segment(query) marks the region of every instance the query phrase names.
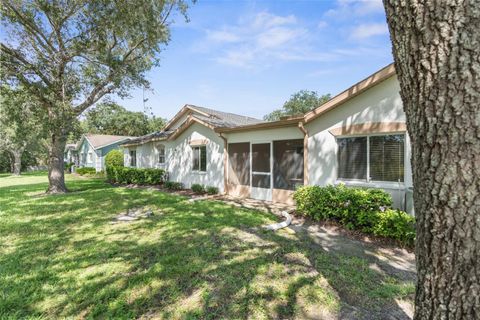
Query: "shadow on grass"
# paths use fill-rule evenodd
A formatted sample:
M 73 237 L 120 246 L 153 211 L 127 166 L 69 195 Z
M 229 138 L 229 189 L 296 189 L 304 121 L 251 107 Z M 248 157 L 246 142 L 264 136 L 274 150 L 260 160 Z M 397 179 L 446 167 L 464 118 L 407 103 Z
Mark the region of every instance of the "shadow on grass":
M 155 191 L 119 188 L 114 188 L 98 180 L 78 180 L 69 183 L 69 189 L 78 191 L 69 194 L 34 198 L 26 194 L 43 189 L 43 184 L 13 187 L 0 196 L 0 204 L 7 208 L 2 215 L 0 257 L 0 295 L 7 298 L 0 300 L 0 317 L 18 317 L 41 316 L 50 317 L 137 318 L 142 317 L 215 319 L 220 318 L 382 318 L 386 310 L 398 319 L 408 318 L 394 300 L 411 295 L 410 284 L 391 277 L 387 271 L 370 269 L 370 261 L 326 251 L 305 234 L 265 231 L 257 227 L 273 220 L 273 216 L 254 211 L 231 207 L 218 202 L 201 201 L 190 204 L 180 197 Z M 155 215 L 151 218 L 128 223 L 111 224 L 114 217 L 128 208 L 145 205 L 153 207 Z

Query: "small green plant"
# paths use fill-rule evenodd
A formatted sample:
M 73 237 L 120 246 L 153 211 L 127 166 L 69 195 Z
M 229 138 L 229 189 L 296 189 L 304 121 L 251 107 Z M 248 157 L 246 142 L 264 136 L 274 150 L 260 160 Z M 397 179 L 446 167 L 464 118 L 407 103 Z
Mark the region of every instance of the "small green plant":
M 179 182 L 170 181 L 166 181 L 164 184 L 164 187 L 169 190 L 179 190 L 183 189 L 183 184 Z
M 208 186 L 207 188 L 206 186 L 206 190 L 207 194 L 212 195 L 218 194 L 219 193 L 219 189 L 216 187 L 212 186 Z
M 123 153 L 119 150 L 110 150 L 105 157 L 105 166 L 108 167 L 124 167 L 124 158 Z
M 192 183 L 191 188 L 194 193 L 201 194 L 205 193 L 205 186 L 200 184 L 193 184 Z
M 83 167 L 82 168 L 78 168 L 74 171 L 78 174 L 81 175 L 94 175 L 96 173 L 96 169 L 92 167 Z

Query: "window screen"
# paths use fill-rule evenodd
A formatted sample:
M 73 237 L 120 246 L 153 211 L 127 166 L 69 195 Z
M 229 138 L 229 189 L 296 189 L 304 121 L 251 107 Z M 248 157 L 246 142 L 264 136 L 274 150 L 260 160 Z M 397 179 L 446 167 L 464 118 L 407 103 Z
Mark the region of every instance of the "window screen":
M 345 179 L 367 179 L 367 137 L 353 137 L 351 138 L 341 138 L 337 139 L 338 147 L 338 178 Z
M 404 135 L 388 135 L 384 136 L 371 136 L 369 141 L 370 159 L 370 179 L 380 181 L 404 181 Z
M 235 185 L 250 185 L 250 145 L 247 141 L 247 143 L 232 143 L 228 144 L 229 169 L 228 176 L 228 183 Z
M 193 147 L 193 164 L 192 169 L 195 171 L 201 171 L 205 172 L 206 170 L 206 165 L 207 161 L 206 154 L 206 146 L 201 146 L 197 147 Z
M 270 143 L 262 143 L 260 144 L 252 144 L 252 172 L 270 173 Z
M 290 190 L 295 190 L 297 185 L 303 185 L 304 163 L 303 164 L 304 158 L 303 139 L 299 139 L 295 140 L 290 140 L 274 141 L 274 188 Z

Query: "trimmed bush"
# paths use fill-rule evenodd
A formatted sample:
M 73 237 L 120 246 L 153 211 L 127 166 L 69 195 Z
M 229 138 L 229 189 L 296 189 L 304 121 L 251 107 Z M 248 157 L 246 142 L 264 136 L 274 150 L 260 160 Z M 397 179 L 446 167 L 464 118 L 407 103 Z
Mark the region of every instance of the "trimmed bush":
M 126 184 L 155 185 L 162 184 L 164 179 L 165 171 L 161 169 L 145 168 L 140 168 L 118 167 L 115 166 L 111 167 L 106 167 L 107 180 L 113 183 Z
M 212 186 L 208 186 L 207 188 L 206 186 L 206 190 L 207 194 L 212 195 L 218 194 L 219 193 L 219 189 L 216 187 Z
M 199 184 L 192 184 L 191 187 L 191 189 L 194 193 L 201 194 L 205 193 L 205 187 L 203 185 Z
M 412 246 L 414 243 L 416 233 L 415 230 L 415 218 L 400 210 L 394 210 L 388 209 L 382 212 L 381 211 L 377 213 L 377 219 L 376 223 L 371 230 L 374 235 L 393 238 L 401 242 Z
M 164 187 L 169 190 L 182 190 L 183 188 L 183 184 L 179 182 L 170 181 L 166 181 L 164 184 Z
M 105 166 L 108 167 L 124 167 L 124 158 L 123 153 L 119 150 L 110 150 L 105 157 Z
M 92 175 L 96 173 L 96 169 L 91 167 L 83 167 L 82 168 L 78 168 L 74 171 L 78 174 L 81 175 Z
M 356 188 L 349 188 L 344 185 L 339 185 L 335 186 L 329 185 L 325 187 L 315 186 L 304 186 L 299 188 L 294 194 L 298 212 L 315 220 L 333 220 L 339 222 L 349 229 L 357 229 L 364 232 L 386 237 L 394 238 L 405 244 L 411 245 L 415 236 L 414 225 L 415 219 L 406 213 L 389 209 L 392 204 L 391 196 L 385 191 L 378 189 Z

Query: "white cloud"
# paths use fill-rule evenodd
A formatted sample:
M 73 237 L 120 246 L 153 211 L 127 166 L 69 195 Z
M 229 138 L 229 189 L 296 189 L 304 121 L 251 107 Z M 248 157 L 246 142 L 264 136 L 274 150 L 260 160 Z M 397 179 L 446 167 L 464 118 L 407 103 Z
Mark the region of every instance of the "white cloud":
M 361 24 L 355 27 L 352 31 L 351 37 L 354 39 L 360 40 L 375 36 L 388 34 L 388 28 L 386 24 L 384 23 L 372 23 L 368 24 Z
M 207 30 L 207 39 L 217 42 L 237 42 L 241 39 L 234 33 L 222 30 Z
M 317 24 L 317 28 L 320 29 L 322 29 L 328 26 L 328 23 L 326 21 L 322 20 Z
M 220 63 L 240 67 L 248 68 L 258 65 L 262 65 L 273 58 L 277 60 L 286 60 L 286 52 L 295 48 L 305 48 L 305 37 L 309 31 L 299 23 L 294 15 L 281 16 L 266 12 L 259 12 L 259 13 L 245 17 L 239 19 L 237 23 L 223 27 L 217 30 L 207 30 L 205 38 L 200 41 L 194 48 L 200 50 L 210 48 L 212 52 L 220 52 L 220 54 L 214 59 Z
M 331 18 L 345 19 L 349 19 L 354 16 L 363 16 L 373 14 L 384 13 L 384 9 L 382 0 L 337 0 L 335 8 L 331 9 L 326 12 L 325 16 Z

